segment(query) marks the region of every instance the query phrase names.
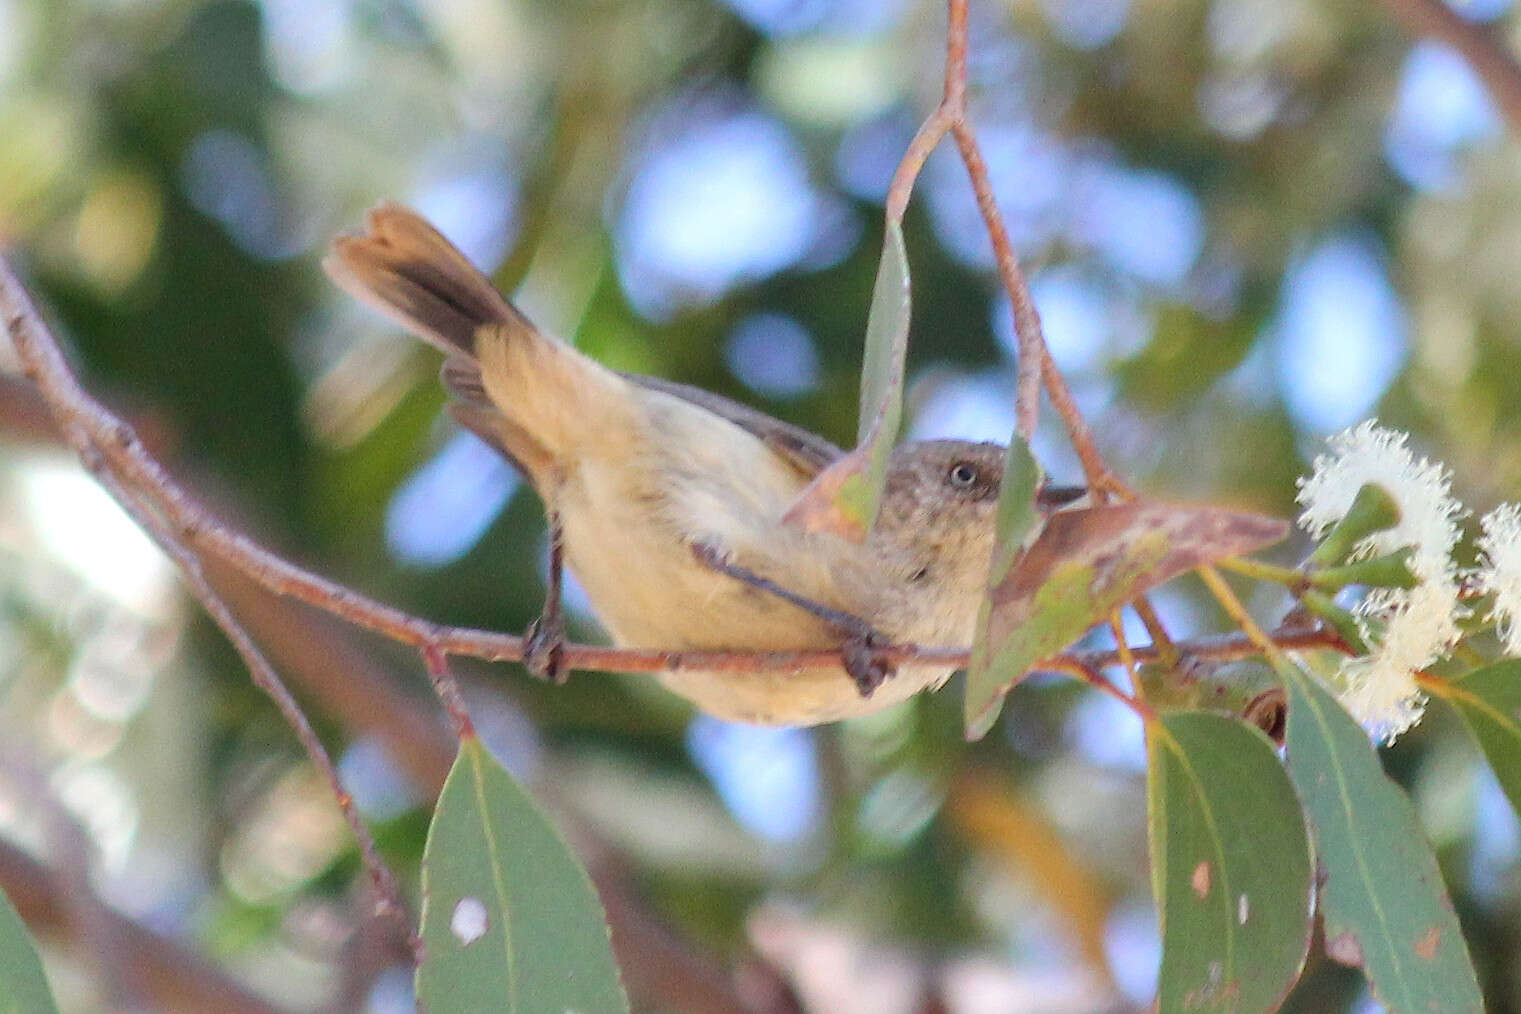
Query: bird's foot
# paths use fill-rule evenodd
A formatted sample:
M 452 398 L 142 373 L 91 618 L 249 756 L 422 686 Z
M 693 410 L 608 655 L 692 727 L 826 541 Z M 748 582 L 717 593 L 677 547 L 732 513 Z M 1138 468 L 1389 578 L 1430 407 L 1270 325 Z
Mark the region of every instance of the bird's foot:
M 547 611 L 529 624 L 523 638 L 523 664 L 532 676 L 560 686 L 568 679 L 569 671 L 565 664 L 564 653 L 566 634 L 563 618 Z
M 862 699 L 871 697 L 875 690 L 896 673 L 896 664 L 881 653 L 891 642 L 864 624 L 857 626 L 853 624 L 846 631 L 846 637 L 841 646 L 842 659 L 846 672 L 852 679 Z
M 839 629 L 844 635 L 841 648 L 843 666 L 863 698 L 869 697 L 883 682 L 894 674 L 896 665 L 881 652 L 892 643 L 860 618 L 852 614 L 820 604 L 795 593 L 768 579 L 733 563 L 721 549 L 713 544 L 700 542 L 690 546 L 694 557 L 705 566 L 790 603 Z

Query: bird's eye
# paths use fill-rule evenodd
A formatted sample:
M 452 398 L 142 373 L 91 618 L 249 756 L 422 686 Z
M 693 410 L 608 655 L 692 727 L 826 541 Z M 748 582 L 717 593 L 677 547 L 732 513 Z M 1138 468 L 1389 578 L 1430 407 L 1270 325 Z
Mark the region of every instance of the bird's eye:
M 947 476 L 951 485 L 960 488 L 968 488 L 972 486 L 978 481 L 979 475 L 978 469 L 973 465 L 966 462 L 958 462 L 949 469 Z

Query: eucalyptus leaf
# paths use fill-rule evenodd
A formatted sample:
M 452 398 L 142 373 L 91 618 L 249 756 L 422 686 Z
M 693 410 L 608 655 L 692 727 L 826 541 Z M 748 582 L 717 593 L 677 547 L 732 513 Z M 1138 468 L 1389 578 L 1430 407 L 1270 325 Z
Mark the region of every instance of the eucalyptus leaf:
M 861 379 L 857 447 L 817 475 L 786 514 L 787 522 L 809 531 L 829 531 L 860 541 L 874 524 L 881 502 L 889 459 L 901 425 L 905 364 L 912 308 L 909 270 L 901 226 L 888 220 L 867 323 Z
M 1061 651 L 1116 609 L 1156 585 L 1204 564 L 1256 550 L 1282 539 L 1288 528 L 1281 520 L 1219 509 L 1133 503 L 1059 512 L 1050 517 L 1029 549 L 1012 557 L 1006 572 L 991 574 L 987 621 L 967 682 L 965 721 L 968 738 L 975 739 L 986 733 L 996 719 L 1002 695 L 1041 660 Z
M 1311 934 L 1311 853 L 1300 805 L 1270 741 L 1260 731 L 1231 718 L 1203 712 L 1177 712 L 1148 722 L 1148 821 L 1153 885 L 1162 929 L 1163 951 L 1158 1000 L 1159 1010 L 1246 1013 L 1275 1011 L 1302 970 Z
M 441 794 L 428 834 L 422 869 L 422 937 L 426 954 L 417 974 L 418 1001 L 432 1014 L 478 1014 L 485 1011 L 521 1014 L 615 1014 L 629 1010 L 610 948 L 608 928 L 592 883 L 567 844 L 513 778 L 490 755 L 476 737 L 465 737 Z
M 4 893 L 0 891 L 0 1014 L 56 1014 L 57 1009 L 46 980 L 40 959 L 26 926 Z
M 1436 861 L 1408 797 L 1386 775 L 1368 735 L 1318 682 L 1285 660 L 1276 666 L 1290 696 L 1286 739 L 1289 771 L 1309 818 L 1324 879 L 1321 894 L 1327 953 L 1342 963 L 1361 966 L 1376 997 L 1395 1014 L 1478 1014 L 1484 1010 L 1476 976 Z
M 1459 680 L 1433 687 L 1432 692 L 1454 706 L 1476 739 L 1513 808 L 1521 815 L 1521 660 L 1505 660 L 1473 671 Z
M 1003 475 L 996 515 L 995 541 L 989 573 L 988 590 L 980 605 L 967 677 L 966 700 L 968 727 L 973 719 L 972 702 L 974 697 L 980 700 L 996 692 L 996 683 L 990 691 L 987 684 L 996 678 L 990 675 L 987 639 L 994 590 L 1013 564 L 1038 534 L 1042 518 L 1035 501 L 1042 473 L 1026 442 L 1015 433 L 1006 450 Z

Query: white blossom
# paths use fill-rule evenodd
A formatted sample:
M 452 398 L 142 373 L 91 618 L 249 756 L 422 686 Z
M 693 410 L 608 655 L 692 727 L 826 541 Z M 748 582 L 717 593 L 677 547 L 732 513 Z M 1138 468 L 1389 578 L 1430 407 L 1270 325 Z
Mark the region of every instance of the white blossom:
M 1495 597 L 1489 618 L 1495 621 L 1508 655 L 1521 657 L 1521 506 L 1506 502 L 1481 519 L 1482 535 L 1476 540 L 1480 553 L 1480 566 L 1476 575 L 1479 588 Z
M 1451 474 L 1441 465 L 1415 456 L 1406 445 L 1407 434 L 1381 427 L 1371 420 L 1333 436 L 1328 442 L 1332 453 L 1315 458 L 1312 475 L 1299 481 L 1298 501 L 1305 507 L 1299 522 L 1313 537 L 1319 538 L 1346 515 L 1362 486 L 1373 483 L 1388 493 L 1399 507 L 1400 519 L 1395 526 L 1365 536 L 1354 549 L 1353 560 L 1390 553 L 1409 545 L 1413 551 L 1409 569 L 1421 580 L 1453 580 L 1455 570 L 1450 556 L 1459 536 L 1457 523 L 1464 510 L 1450 495 Z
M 1344 660 L 1338 674 L 1342 687 L 1339 698 L 1348 711 L 1376 737 L 1390 743 L 1421 719 L 1426 701 L 1416 682 L 1416 673 L 1442 658 L 1459 639 L 1458 618 L 1461 614 L 1456 583 L 1449 581 L 1428 581 L 1409 589 L 1373 589 L 1355 608 L 1366 637 L 1375 645 L 1369 655 Z
M 1311 476 L 1300 480 L 1301 526 L 1318 539 L 1346 516 L 1363 485 L 1375 484 L 1391 496 L 1399 511 L 1399 521 L 1392 527 L 1364 536 L 1353 549 L 1352 560 L 1384 555 L 1410 547 L 1409 569 L 1419 583 L 1412 589 L 1370 588 L 1353 609 L 1370 650 L 1367 655 L 1344 660 L 1338 673 L 1340 701 L 1356 719 L 1380 739 L 1389 742 L 1421 720 L 1426 700 L 1417 683 L 1417 673 L 1445 656 L 1462 636 L 1457 622 L 1464 614 L 1459 598 L 1458 570 L 1452 558 L 1464 509 L 1450 494 L 1451 475 L 1443 465 L 1415 456 L 1407 446 L 1407 435 L 1367 421 L 1329 439 L 1330 454 L 1316 457 Z M 1514 548 L 1515 602 L 1521 608 L 1521 548 Z M 1511 546 L 1521 547 L 1521 539 L 1511 539 Z M 1521 520 L 1512 531 L 1521 533 Z

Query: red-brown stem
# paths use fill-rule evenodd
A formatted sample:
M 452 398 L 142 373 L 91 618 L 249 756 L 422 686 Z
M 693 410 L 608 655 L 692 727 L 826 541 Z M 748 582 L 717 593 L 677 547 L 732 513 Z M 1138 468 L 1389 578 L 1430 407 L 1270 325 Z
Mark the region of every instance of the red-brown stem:
M 447 657 L 436 645 L 426 645 L 421 650 L 425 666 L 439 698 L 451 720 L 457 737 L 462 740 L 476 735 L 458 683 L 450 669 Z
M 885 213 L 888 222 L 901 225 L 913 187 L 926 160 L 944 137 L 964 115 L 965 88 L 967 0 L 948 0 L 947 50 L 943 94 L 940 103 L 919 128 L 894 173 L 885 202 Z
M 186 543 L 219 557 L 271 592 L 302 601 L 417 650 L 431 648 L 447 655 L 475 657 L 490 661 L 520 661 L 523 639 L 514 635 L 442 625 L 407 613 L 288 562 L 242 534 L 228 529 L 175 482 L 147 452 L 132 429 L 79 387 L 47 329 L 37 317 L 18 282 L 0 262 L 0 305 L 6 307 L 8 326 L 32 380 L 63 426 L 83 429 L 123 483 L 146 494 Z M 797 671 L 841 662 L 837 650 L 799 652 L 675 651 L 566 644 L 566 665 L 576 670 L 656 673 L 685 669 L 744 673 Z M 967 649 L 895 645 L 882 651 L 896 662 L 923 661 L 958 667 L 967 664 Z M 1179 653 L 1204 658 L 1235 658 L 1250 653 L 1246 644 L 1207 638 L 1177 643 Z M 1080 656 L 1092 664 L 1111 665 L 1116 660 L 1101 653 Z M 1135 649 L 1137 659 L 1155 659 L 1155 646 Z M 1325 635 L 1311 631 L 1311 643 L 1326 644 Z M 1298 628 L 1285 634 L 1302 637 L 1306 631 Z
M 942 101 L 920 127 L 896 169 L 885 204 L 888 222 L 901 224 L 914 183 L 929 155 L 949 131 L 953 136 L 964 163 L 993 248 L 1001 280 L 1010 298 L 1018 343 L 1016 394 L 1016 433 L 1029 441 L 1037 424 L 1042 383 L 1064 423 L 1090 484 L 1101 496 L 1113 492 L 1128 496 L 1129 491 L 1107 467 L 1077 406 L 1046 345 L 1040 319 L 997 206 L 995 194 L 966 109 L 967 51 L 967 0 L 948 0 L 945 77 Z
M 1067 656 L 1050 666 L 1054 670 L 1075 676 L 1100 691 L 1119 701 L 1144 721 L 1152 721 L 1156 716 L 1155 711 L 1141 699 L 1128 695 L 1103 676 L 1102 669 L 1088 664 L 1079 658 Z
M 394 876 L 380 857 L 374 839 L 339 777 L 335 766 L 300 707 L 266 658 L 203 574 L 198 556 L 182 540 L 172 519 L 159 515 L 155 484 L 130 483 L 112 468 L 102 446 L 102 438 L 109 440 L 131 430 L 88 399 L 63 362 L 62 356 L 21 286 L 8 269 L 0 265 L 0 306 L 4 306 L 8 328 L 25 371 L 53 407 L 65 440 L 75 449 L 83 464 L 179 568 L 192 593 L 231 642 L 249 670 L 254 683 L 273 700 L 310 759 L 328 783 L 360 849 L 363 864 L 376 891 L 380 912 L 396 920 L 410 940 L 417 940 Z M 75 410 L 83 405 L 98 409 L 95 413 Z M 89 425 L 112 421 L 114 426 Z

